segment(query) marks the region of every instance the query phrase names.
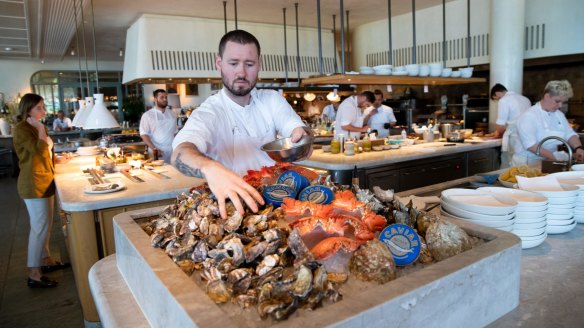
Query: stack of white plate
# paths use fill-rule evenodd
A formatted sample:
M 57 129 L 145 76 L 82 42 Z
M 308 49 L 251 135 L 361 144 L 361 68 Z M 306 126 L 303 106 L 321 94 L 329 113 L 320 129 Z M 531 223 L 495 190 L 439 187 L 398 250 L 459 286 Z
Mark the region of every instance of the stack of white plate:
M 548 198 L 547 223 L 547 234 L 559 234 L 568 232 L 575 228 L 576 224 L 577 224 L 574 218 L 574 208 L 579 197 L 579 187 L 575 185 L 565 184 L 561 184 L 562 190 L 551 191 L 549 190 L 530 190 Z
M 511 198 L 516 200 L 518 204 L 515 211 L 515 222 L 511 232 L 520 237 L 522 241 L 522 248 L 525 249 L 535 247 L 543 243 L 547 236 L 547 219 L 548 199 L 544 196 L 533 192 L 515 189 L 500 187 L 483 187 L 476 189 L 479 191 L 484 191 L 492 193 L 501 197 Z
M 577 223 L 584 223 L 584 171 L 569 171 L 567 172 L 559 172 L 551 174 L 553 176 L 562 184 L 569 184 L 578 186 L 579 190 L 577 199 L 575 203 L 574 212 L 574 218 Z
M 99 150 L 100 149 L 96 146 L 90 146 L 86 147 L 78 147 L 77 149 L 77 153 L 82 156 L 93 156 L 98 154 Z
M 484 191 L 454 188 L 442 191 L 441 196 L 441 207 L 444 214 L 448 215 L 478 224 L 506 231 L 512 231 L 515 219 L 515 212 L 518 202 L 511 198 L 506 198 Z

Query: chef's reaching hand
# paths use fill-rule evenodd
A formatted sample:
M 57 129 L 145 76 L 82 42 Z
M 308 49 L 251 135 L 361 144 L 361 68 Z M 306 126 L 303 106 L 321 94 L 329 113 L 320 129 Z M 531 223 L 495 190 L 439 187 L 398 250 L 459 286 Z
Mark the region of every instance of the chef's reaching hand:
M 258 204 L 264 205 L 264 200 L 258 191 L 250 185 L 244 181 L 241 177 L 218 162 L 207 157 L 199 151 L 195 145 L 190 143 L 182 143 L 176 147 L 172 157 L 173 163 L 179 171 L 186 175 L 201 177 L 201 174 L 205 178 L 210 189 L 217 199 L 221 217 L 226 220 L 227 216 L 225 204 L 227 199 L 230 199 L 237 211 L 243 215 L 245 213 L 242 200 L 245 202 L 252 212 L 256 213 L 258 210 Z
M 303 136 L 308 135 L 312 136 L 312 131 L 309 129 L 305 127 L 298 127 L 294 129 L 293 129 L 290 137 L 292 142 L 298 142 Z

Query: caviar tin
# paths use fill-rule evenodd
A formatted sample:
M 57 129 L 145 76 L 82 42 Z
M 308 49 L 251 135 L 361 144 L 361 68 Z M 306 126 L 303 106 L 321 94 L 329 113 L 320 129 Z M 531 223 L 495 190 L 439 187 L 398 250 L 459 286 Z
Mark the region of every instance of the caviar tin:
M 409 226 L 402 224 L 393 224 L 386 227 L 381 233 L 379 239 L 388 247 L 394 258 L 396 266 L 404 266 L 413 263 L 419 256 L 421 249 L 421 243 L 420 238 L 416 232 Z
M 304 176 L 297 172 L 292 170 L 288 170 L 281 174 L 277 180 L 277 184 L 282 184 L 290 186 L 294 189 L 296 193 L 298 193 L 310 185 L 310 181 Z
M 305 188 L 301 191 L 298 197 L 299 201 L 306 201 L 318 204 L 328 204 L 332 202 L 333 198 L 333 194 L 332 190 L 328 187 L 320 185 L 313 185 Z
M 265 187 L 262 193 L 263 197 L 267 204 L 271 204 L 277 207 L 280 206 L 284 198 L 295 198 L 296 192 L 292 187 L 284 184 L 276 184 Z

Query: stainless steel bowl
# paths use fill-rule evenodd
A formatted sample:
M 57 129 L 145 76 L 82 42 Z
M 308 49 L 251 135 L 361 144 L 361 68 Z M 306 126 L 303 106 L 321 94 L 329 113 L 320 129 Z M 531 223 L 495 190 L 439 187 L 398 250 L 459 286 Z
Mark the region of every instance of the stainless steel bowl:
M 268 143 L 261 146 L 261 150 L 265 151 L 270 158 L 278 162 L 294 162 L 303 160 L 307 158 L 311 151 L 312 145 L 314 138 L 311 136 L 303 136 L 298 142 L 294 143 L 291 142 L 291 138 L 282 138 Z

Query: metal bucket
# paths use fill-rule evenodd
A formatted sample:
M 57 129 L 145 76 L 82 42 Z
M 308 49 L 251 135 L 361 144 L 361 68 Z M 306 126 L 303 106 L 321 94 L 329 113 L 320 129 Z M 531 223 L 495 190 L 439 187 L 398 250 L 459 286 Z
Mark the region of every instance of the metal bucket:
M 447 138 L 453 130 L 453 125 L 448 123 L 443 123 L 441 124 L 440 125 L 440 131 L 442 135 L 442 137 Z

